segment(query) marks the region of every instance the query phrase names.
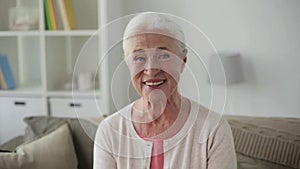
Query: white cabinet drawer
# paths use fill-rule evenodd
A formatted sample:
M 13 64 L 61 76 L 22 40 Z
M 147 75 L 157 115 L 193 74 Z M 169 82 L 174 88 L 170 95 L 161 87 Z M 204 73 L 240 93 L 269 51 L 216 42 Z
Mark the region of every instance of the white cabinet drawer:
M 100 108 L 100 99 L 77 99 L 77 97 L 74 101 L 72 98 L 51 98 L 49 99 L 50 103 L 50 108 L 51 114 L 52 116 L 61 117 L 98 117 L 102 116 Z
M 43 111 L 43 99 L 41 98 L 19 97 L 0 97 L 0 143 L 2 143 L 16 136 L 24 134 L 24 130 L 26 125 L 24 121 L 23 122 L 24 117 L 32 116 L 45 115 Z

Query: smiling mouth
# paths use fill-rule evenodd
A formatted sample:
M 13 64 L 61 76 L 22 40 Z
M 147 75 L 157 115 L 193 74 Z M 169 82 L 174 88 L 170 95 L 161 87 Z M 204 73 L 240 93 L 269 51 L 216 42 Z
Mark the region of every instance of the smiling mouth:
M 143 82 L 143 84 L 148 86 L 151 87 L 156 87 L 160 86 L 166 82 L 166 80 L 161 80 L 163 81 L 149 82 Z

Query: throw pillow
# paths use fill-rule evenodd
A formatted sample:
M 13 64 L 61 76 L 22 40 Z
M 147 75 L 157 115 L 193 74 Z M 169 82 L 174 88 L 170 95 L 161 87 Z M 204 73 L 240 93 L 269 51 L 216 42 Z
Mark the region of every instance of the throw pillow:
M 93 153 L 94 139 L 97 128 L 99 123 L 101 122 L 102 118 L 88 119 L 68 118 L 64 118 L 45 116 L 35 116 L 33 117 L 28 117 L 23 120 L 28 124 L 25 134 L 25 140 L 30 140 L 41 134 L 46 133 L 62 123 L 68 123 L 70 127 L 77 156 L 78 160 L 78 169 L 93 169 Z
M 38 138 L 37 139 L 27 143 L 25 143 L 16 148 L 15 152 L 11 153 L 0 153 L 0 168 L 3 169 L 42 169 L 40 168 L 47 169 L 77 169 L 77 159 L 70 131 L 67 123 L 63 124 L 53 131 L 45 135 L 43 135 Z

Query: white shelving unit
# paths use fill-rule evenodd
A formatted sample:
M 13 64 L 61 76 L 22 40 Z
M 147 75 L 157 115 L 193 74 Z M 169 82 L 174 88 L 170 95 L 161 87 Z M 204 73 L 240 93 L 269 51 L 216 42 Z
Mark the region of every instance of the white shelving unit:
M 0 90 L 0 144 L 17 135 L 22 134 L 24 127 L 23 118 L 27 116 L 38 115 L 46 115 L 64 117 L 98 116 L 110 111 L 109 94 L 109 84 L 108 61 L 104 60 L 103 66 L 99 70 L 95 70 L 102 54 L 100 47 L 104 41 L 99 39 L 95 33 L 103 24 L 107 22 L 106 4 L 105 0 L 73 0 L 73 3 L 78 26 L 78 30 L 56 30 L 58 31 L 45 30 L 44 11 L 43 0 L 2 0 L 0 6 L 0 53 L 8 55 L 9 59 L 17 85 L 16 89 L 12 90 Z M 8 13 L 9 9 L 16 6 L 29 7 L 38 9 L 39 13 L 39 26 L 36 30 L 16 31 L 9 30 L 9 24 Z M 86 72 L 94 73 L 94 82 L 93 90 L 84 91 L 78 90 L 73 91 L 66 88 L 66 84 L 72 82 L 72 74 L 75 78 L 79 73 L 88 73 Z M 88 40 L 90 44 L 83 50 L 81 50 Z M 86 57 L 79 57 L 80 52 Z M 13 118 L 13 122 L 8 121 Z M 90 51 L 87 53 L 83 52 Z

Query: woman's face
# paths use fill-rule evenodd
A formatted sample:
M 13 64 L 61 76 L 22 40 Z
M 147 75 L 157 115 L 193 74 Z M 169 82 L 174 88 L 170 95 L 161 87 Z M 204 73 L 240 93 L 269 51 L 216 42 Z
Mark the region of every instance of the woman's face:
M 165 95 L 167 99 L 175 93 L 177 94 L 177 86 L 186 61 L 186 57 L 183 53 L 178 41 L 169 37 L 163 35 L 155 34 L 140 34 L 142 35 L 137 35 L 128 39 L 128 56 L 126 56 L 126 60 L 130 71 L 133 84 L 138 93 L 143 97 L 147 97 L 154 90 L 161 90 Z

